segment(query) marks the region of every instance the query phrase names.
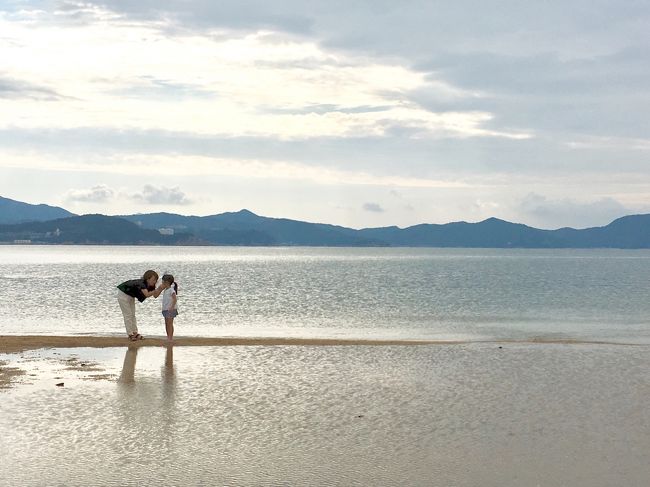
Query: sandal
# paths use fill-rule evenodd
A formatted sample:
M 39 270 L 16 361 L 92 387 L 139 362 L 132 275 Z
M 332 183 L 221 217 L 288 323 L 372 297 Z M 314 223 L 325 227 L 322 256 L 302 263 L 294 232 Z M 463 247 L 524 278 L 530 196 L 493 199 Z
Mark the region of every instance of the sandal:
M 143 336 L 138 333 L 136 333 L 132 335 L 129 335 L 129 339 L 130 341 L 134 341 L 143 340 L 144 338 Z

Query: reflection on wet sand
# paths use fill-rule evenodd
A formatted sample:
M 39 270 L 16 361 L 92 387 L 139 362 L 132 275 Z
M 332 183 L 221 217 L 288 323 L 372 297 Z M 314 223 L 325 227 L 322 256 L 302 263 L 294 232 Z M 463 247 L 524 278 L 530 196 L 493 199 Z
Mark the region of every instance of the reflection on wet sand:
M 174 450 L 173 440 L 177 414 L 176 395 L 177 384 L 173 359 L 173 346 L 169 345 L 166 349 L 164 359 L 160 368 L 160 381 L 146 372 L 151 370 L 151 356 L 147 351 L 141 352 L 141 347 L 128 347 L 125 353 L 121 372 L 118 381 L 118 410 L 122 423 L 129 426 L 129 434 L 135 435 L 137 445 L 145 438 L 155 435 L 159 440 L 158 447 L 170 452 Z M 139 353 L 144 361 L 136 378 L 136 366 Z
M 71 382 L 63 387 L 26 387 L 3 391 L 0 403 L 0 485 L 370 485 L 374 486 L 445 485 L 472 486 L 570 485 L 574 487 L 607 487 L 613 485 L 647 485 L 650 472 L 646 456 L 650 437 L 647 405 L 650 371 L 650 347 L 494 344 L 419 347 L 143 347 L 119 348 L 98 358 L 96 350 L 78 350 L 80 360 L 104 363 L 120 381 Z
M 137 355 L 139 348 L 135 347 L 128 347 L 125 355 L 122 370 L 120 376 L 118 380 L 119 383 L 129 384 L 135 382 L 135 367 L 136 363 Z
M 168 345 L 166 351 L 164 364 L 161 368 L 162 386 L 163 400 L 167 400 L 170 410 L 173 405 L 174 394 L 176 389 L 176 380 L 175 369 L 173 361 L 173 345 Z
M 135 383 L 135 369 L 139 347 L 128 347 L 125 354 L 121 373 L 118 382 L 124 384 L 131 384 Z M 175 385 L 175 373 L 173 361 L 173 345 L 166 346 L 166 352 L 163 366 L 161 368 L 162 381 L 164 385 Z
M 163 383 L 168 384 L 173 384 L 175 381 L 175 374 L 173 360 L 173 345 L 168 345 L 166 352 L 164 366 L 162 367 L 162 371 Z

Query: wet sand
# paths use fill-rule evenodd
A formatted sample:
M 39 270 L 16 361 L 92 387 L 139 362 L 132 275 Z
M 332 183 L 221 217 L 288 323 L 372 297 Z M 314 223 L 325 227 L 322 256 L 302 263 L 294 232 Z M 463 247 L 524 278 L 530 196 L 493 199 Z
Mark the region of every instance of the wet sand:
M 399 346 L 428 345 L 451 345 L 475 343 L 492 343 L 551 344 L 603 345 L 635 346 L 635 344 L 565 339 L 541 338 L 532 338 L 528 340 L 390 340 L 355 339 L 300 338 L 251 337 L 178 337 L 173 340 L 173 346 L 332 346 Z M 165 338 L 154 337 L 132 342 L 125 337 L 113 336 L 58 336 L 36 335 L 0 335 L 0 353 L 12 353 L 43 348 L 94 348 L 163 346 L 170 345 Z
M 169 344 L 165 338 L 154 337 L 132 342 L 125 337 L 109 336 L 61 336 L 27 335 L 22 336 L 6 335 L 0 337 L 0 353 L 11 353 L 42 348 L 76 348 L 80 347 L 97 348 L 122 347 L 164 346 Z M 403 340 L 368 340 L 346 339 L 292 338 L 286 338 L 212 337 L 178 337 L 173 340 L 173 346 L 253 346 L 257 345 L 272 346 L 276 345 L 323 346 L 362 345 L 418 345 L 439 343 L 444 344 L 462 343 L 458 341 L 425 341 Z
M 166 485 L 340 485 L 406 486 L 439 485 L 512 487 L 527 485 L 587 487 L 646 486 L 650 472 L 646 457 L 649 446 L 650 347 L 577 343 L 511 342 L 436 344 L 425 346 L 126 346 L 122 337 L 58 337 L 77 339 L 78 347 L 41 348 L 0 356 L 0 367 L 25 369 L 24 377 L 15 377 L 15 386 L 1 391 L 0 409 L 0 485 L 114 485 L 158 483 Z M 87 347 L 90 340 L 105 344 L 117 339 L 120 347 Z M 202 338 L 189 343 L 206 343 Z
M 25 371 L 19 368 L 15 367 L 10 367 L 6 365 L 9 364 L 5 361 L 0 361 L 0 390 L 10 387 L 12 383 L 12 380 L 25 374 Z

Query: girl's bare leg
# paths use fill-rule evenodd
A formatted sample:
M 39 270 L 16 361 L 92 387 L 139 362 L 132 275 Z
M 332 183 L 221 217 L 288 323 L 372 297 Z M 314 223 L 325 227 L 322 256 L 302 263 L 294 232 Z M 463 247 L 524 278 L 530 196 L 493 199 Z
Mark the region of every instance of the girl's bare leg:
M 165 323 L 167 338 L 168 341 L 172 341 L 173 337 L 174 329 L 173 322 L 174 318 L 169 318 L 165 317 Z

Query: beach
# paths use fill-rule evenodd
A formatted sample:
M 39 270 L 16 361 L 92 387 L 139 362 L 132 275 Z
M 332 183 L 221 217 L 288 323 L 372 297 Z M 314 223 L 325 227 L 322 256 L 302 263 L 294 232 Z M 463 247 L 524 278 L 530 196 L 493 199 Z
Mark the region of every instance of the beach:
M 502 342 L 480 343 L 365 343 L 341 341 L 201 338 L 181 337 L 174 346 L 162 346 L 163 339 L 149 338 L 134 344 L 121 337 L 2 337 L 0 358 L 6 388 L 0 388 L 0 456 L 0 485 L 140 485 L 156 483 L 194 485 L 343 485 L 573 486 L 646 485 L 650 472 L 646 457 L 650 447 L 650 415 L 646 406 L 650 393 L 650 346 L 595 343 Z

